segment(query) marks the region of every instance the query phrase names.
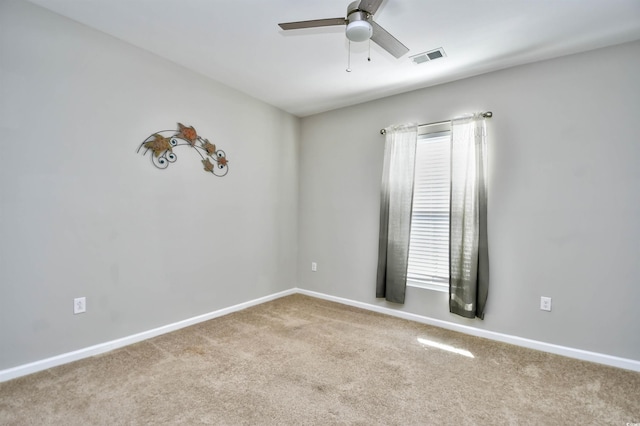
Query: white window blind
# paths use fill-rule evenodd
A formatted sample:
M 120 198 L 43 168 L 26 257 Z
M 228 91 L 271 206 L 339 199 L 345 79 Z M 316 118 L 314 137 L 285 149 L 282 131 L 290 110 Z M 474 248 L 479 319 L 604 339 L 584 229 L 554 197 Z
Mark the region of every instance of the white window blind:
M 441 132 L 419 136 L 417 143 L 412 217 L 407 277 L 409 285 L 443 290 L 449 287 L 449 217 L 450 195 L 450 132 Z

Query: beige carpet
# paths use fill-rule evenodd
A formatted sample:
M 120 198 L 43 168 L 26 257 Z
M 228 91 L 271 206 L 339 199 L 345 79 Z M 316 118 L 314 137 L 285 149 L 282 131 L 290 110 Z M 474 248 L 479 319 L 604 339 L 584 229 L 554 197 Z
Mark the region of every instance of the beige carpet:
M 503 344 L 299 295 L 294 295 L 101 355 L 0 384 L 0 425 L 174 424 L 321 425 L 325 424 L 396 425 L 487 425 L 510 424 L 535 425 L 619 425 L 640 422 L 640 374 Z M 449 352 L 452 347 L 465 353 Z

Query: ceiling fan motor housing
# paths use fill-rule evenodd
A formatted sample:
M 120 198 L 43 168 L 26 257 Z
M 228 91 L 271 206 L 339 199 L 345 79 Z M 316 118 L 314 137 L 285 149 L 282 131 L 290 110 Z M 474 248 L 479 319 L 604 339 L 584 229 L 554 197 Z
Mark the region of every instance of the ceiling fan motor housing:
M 349 10 L 347 18 L 348 22 L 346 29 L 346 36 L 350 41 L 359 42 L 365 41 L 371 38 L 373 32 L 373 28 L 367 19 L 369 14 L 358 9 L 350 10 L 353 5 L 357 6 L 358 1 L 353 3 L 349 6 Z

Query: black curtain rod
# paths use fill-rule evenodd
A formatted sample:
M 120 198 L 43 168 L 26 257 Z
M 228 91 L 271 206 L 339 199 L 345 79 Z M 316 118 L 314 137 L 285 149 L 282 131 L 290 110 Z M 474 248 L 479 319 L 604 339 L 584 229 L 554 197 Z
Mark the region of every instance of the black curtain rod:
M 418 125 L 418 127 L 429 126 L 442 124 L 449 123 L 452 121 L 450 120 L 446 120 L 444 121 L 436 122 Z M 494 115 L 493 114 L 490 110 L 486 112 L 481 115 L 486 118 L 490 118 Z M 387 133 L 385 129 L 381 129 L 379 133 L 383 135 Z

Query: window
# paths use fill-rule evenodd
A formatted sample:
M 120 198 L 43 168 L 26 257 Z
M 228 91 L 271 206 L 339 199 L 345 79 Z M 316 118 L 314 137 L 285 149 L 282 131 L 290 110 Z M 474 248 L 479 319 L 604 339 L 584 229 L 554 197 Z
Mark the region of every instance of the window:
M 450 154 L 451 135 L 449 130 L 435 126 L 426 132 L 422 131 L 417 140 L 414 179 L 414 187 L 410 242 L 407 275 L 407 285 L 443 291 L 448 291 L 449 281 L 449 226 L 450 204 Z

